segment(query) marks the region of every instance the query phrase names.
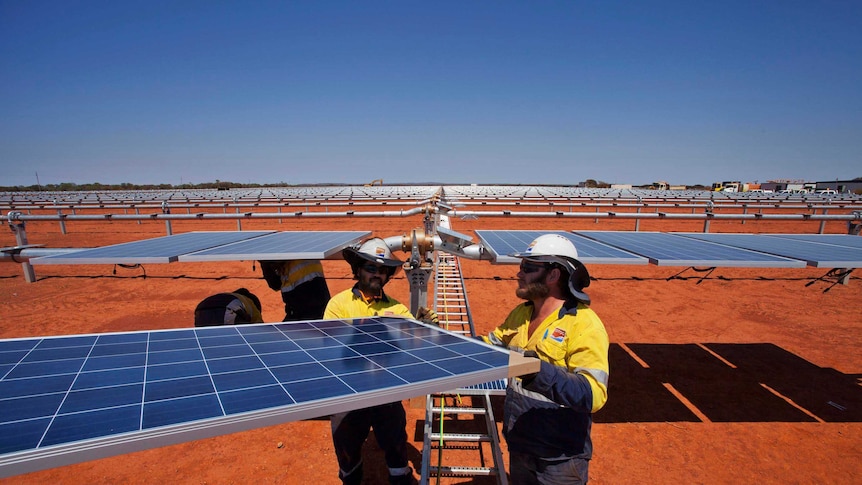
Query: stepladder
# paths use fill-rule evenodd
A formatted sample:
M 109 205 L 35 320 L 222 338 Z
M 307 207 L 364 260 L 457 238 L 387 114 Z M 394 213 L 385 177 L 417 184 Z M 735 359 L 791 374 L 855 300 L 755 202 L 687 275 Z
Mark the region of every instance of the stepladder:
M 472 477 L 474 483 L 487 483 L 508 484 L 495 414 L 500 415 L 498 407 L 505 393 L 506 380 L 500 380 L 457 389 L 452 392 L 426 395 L 426 412 L 421 477 L 421 484 L 452 483 L 463 483 L 453 479 Z

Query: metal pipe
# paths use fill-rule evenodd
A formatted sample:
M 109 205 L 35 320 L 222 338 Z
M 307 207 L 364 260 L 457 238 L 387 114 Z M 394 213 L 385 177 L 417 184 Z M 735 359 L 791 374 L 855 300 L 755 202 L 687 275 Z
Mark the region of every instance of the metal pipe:
M 87 248 L 23 248 L 14 251 L 9 249 L 0 251 L 0 262 L 13 262 L 24 263 L 36 258 L 65 254 L 82 250 Z

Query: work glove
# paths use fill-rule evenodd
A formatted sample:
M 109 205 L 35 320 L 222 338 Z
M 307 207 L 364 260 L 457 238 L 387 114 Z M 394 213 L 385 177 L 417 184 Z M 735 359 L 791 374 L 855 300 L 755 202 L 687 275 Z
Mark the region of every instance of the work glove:
M 422 322 L 435 325 L 439 324 L 439 317 L 435 311 L 424 307 L 420 307 L 417 312 L 416 316 L 416 320 L 422 321 Z

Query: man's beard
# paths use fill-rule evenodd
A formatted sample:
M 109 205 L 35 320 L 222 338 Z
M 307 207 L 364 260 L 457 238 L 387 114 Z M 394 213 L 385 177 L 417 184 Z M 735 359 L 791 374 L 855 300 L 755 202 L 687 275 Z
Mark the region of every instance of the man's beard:
M 528 283 L 522 288 L 520 287 L 516 289 L 516 296 L 523 299 L 528 300 L 542 299 L 547 297 L 550 293 L 550 289 L 549 286 L 543 283 Z
M 377 296 L 381 295 L 383 287 L 385 283 L 382 278 L 377 278 L 373 277 L 365 281 L 359 280 L 359 289 L 363 294 Z

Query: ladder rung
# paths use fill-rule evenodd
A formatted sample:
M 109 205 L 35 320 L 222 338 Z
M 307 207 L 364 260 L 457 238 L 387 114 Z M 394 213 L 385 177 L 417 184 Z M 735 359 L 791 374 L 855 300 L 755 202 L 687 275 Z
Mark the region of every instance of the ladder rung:
M 490 442 L 490 436 L 483 434 L 448 433 L 444 433 L 443 437 L 443 441 L 470 442 Z M 440 433 L 430 433 L 431 441 L 440 441 Z
M 485 414 L 487 411 L 483 408 L 477 408 L 457 407 L 453 406 L 444 408 L 438 407 L 432 407 L 432 411 L 436 412 L 439 415 L 441 411 L 447 414 Z
M 449 466 L 439 467 L 435 465 L 430 465 L 430 476 L 442 475 L 441 476 L 447 475 L 466 476 L 497 476 L 497 468 L 477 467 Z

